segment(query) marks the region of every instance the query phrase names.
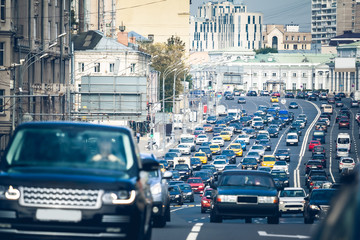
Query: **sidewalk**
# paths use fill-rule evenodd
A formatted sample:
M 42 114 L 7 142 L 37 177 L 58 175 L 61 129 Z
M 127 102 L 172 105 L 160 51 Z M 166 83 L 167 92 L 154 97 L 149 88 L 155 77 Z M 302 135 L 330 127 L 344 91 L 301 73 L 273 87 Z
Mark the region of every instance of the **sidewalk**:
M 163 157 L 168 150 L 169 149 L 177 146 L 177 142 L 176 140 L 173 144 L 171 141 L 171 139 L 169 143 L 166 143 L 165 150 L 161 148 L 162 146 L 162 141 L 160 144 L 159 149 L 155 150 L 147 150 L 146 147 L 148 144 L 148 137 L 144 136 L 145 137 L 141 137 L 139 143 L 138 142 L 139 151 L 142 153 L 152 153 L 157 157 Z M 137 142 L 136 138 L 135 137 L 134 141 Z

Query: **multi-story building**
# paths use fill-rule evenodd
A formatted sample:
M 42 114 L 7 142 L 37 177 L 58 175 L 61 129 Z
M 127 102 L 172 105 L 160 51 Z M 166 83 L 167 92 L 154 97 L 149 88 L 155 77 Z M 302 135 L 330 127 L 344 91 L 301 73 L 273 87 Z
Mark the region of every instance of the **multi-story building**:
M 332 37 L 336 36 L 336 27 L 337 27 L 336 23 L 337 19 L 336 20 L 336 15 L 337 9 L 336 11 L 337 1 L 335 0 L 312 0 L 311 5 L 312 14 L 311 15 L 311 31 L 313 43 L 320 44 L 328 44 L 328 43 Z
M 109 0 L 105 1 L 83 0 L 74 0 L 73 5 L 79 24 L 79 31 L 98 30 L 102 32 L 107 36 L 115 38 L 117 33 L 121 30 L 134 31 L 155 42 L 165 42 L 172 36 L 178 36 L 186 45 L 186 50 L 189 50 L 189 29 L 190 1 L 169 0 L 165 1 L 134 0 Z
M 157 87 L 157 76 L 149 73 L 150 56 L 147 54 L 138 50 L 136 45 L 130 43 L 126 46 L 118 42 L 115 39 L 107 37 L 100 31 L 90 31 L 80 33 L 73 37 L 74 43 L 75 86 L 74 93 L 74 103 L 72 111 L 74 117 L 91 121 L 109 120 L 118 121 L 123 125 L 127 120 L 138 121 L 145 121 L 147 116 L 146 104 L 149 100 L 157 102 L 157 92 L 153 92 Z
M 67 89 L 69 82 L 69 66 L 70 52 L 69 43 L 70 37 L 69 30 L 70 22 L 69 1 L 63 0 L 40 0 L 18 1 L 5 0 L 0 2 L 0 99 L 0 150 L 4 149 L 11 131 L 19 124 L 25 121 L 54 120 L 63 120 L 68 119 L 68 100 Z
M 343 32 L 350 31 L 360 33 L 360 0 L 337 0 L 337 17 L 336 35 L 341 35 L 345 33 Z
M 312 40 L 310 32 L 299 32 L 299 25 L 295 24 L 290 24 L 288 25 L 265 25 L 263 31 L 263 47 L 270 47 L 278 50 L 279 51 L 307 51 L 311 50 L 311 44 Z
M 233 47 L 240 47 L 246 49 L 259 49 L 262 45 L 262 30 L 263 14 L 247 12 L 246 6 L 238 1 L 231 2 L 227 1 L 219 2 L 209 2 L 199 6 L 197 15 L 190 20 L 190 29 L 191 42 L 190 51 L 209 51 L 223 49 Z

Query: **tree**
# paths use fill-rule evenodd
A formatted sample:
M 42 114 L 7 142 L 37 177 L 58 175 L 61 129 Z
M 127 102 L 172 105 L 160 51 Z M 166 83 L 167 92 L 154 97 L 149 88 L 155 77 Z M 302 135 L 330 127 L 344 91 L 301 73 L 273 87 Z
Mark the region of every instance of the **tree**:
M 173 36 L 168 39 L 166 43 L 162 43 L 142 42 L 139 43 L 143 51 L 152 56 L 152 60 L 151 67 L 155 70 L 161 72 L 159 87 L 160 85 L 160 96 L 162 99 L 162 83 L 163 75 L 166 69 L 170 70 L 175 68 L 181 70 L 176 72 L 175 89 L 175 94 L 178 95 L 183 92 L 183 87 L 182 83 L 184 76 L 184 72 L 186 77 L 185 81 L 191 81 L 188 77 L 188 72 L 187 70 L 180 71 L 185 68 L 185 64 L 183 59 L 185 54 L 185 43 L 178 37 Z M 167 74 L 165 80 L 165 110 L 170 111 L 172 104 L 173 88 L 174 76 L 175 72 L 170 72 L 172 73 Z
M 256 54 L 263 54 L 274 53 L 278 53 L 278 50 L 274 48 L 266 47 L 267 48 L 262 48 L 255 50 Z

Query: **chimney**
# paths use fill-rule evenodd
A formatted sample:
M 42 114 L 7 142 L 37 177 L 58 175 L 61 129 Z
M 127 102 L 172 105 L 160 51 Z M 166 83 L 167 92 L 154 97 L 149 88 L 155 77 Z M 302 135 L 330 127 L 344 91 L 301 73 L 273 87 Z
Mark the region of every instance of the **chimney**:
M 128 33 L 126 32 L 118 32 L 117 37 L 117 41 L 122 44 L 126 46 L 128 46 Z

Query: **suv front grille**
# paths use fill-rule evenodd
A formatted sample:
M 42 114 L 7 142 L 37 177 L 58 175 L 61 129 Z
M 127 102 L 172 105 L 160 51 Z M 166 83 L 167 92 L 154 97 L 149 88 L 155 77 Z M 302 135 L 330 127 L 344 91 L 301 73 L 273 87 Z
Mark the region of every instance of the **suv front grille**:
M 101 198 L 103 194 L 102 190 L 75 189 L 55 188 L 28 187 L 20 187 L 21 196 L 19 202 L 19 204 L 23 206 L 34 207 L 62 208 L 81 209 L 99 209 L 101 206 Z
M 256 204 L 258 201 L 257 196 L 238 196 L 237 198 L 237 202 L 240 203 L 252 203 Z

